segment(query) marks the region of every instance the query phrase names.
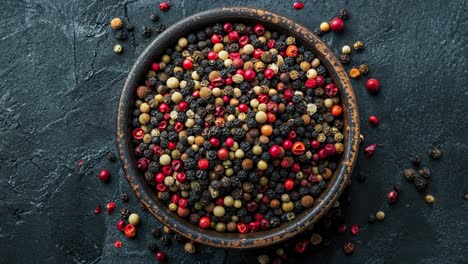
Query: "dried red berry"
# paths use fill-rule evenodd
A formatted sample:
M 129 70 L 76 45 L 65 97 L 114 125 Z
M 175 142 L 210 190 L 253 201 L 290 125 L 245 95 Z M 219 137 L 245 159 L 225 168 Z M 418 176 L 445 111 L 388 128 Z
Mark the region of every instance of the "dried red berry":
M 338 226 L 337 231 L 340 233 L 345 233 L 347 229 L 347 226 L 345 224 L 341 224 L 343 225 Z
M 393 190 L 394 191 L 390 191 L 387 196 L 388 200 L 390 203 L 394 203 L 397 202 L 399 194 L 397 193 L 399 192 L 397 192 Z
M 256 222 L 250 222 L 248 225 L 249 230 L 253 232 L 259 231 L 260 229 L 260 225 L 261 225 L 259 221 L 254 221 Z
M 279 157 L 281 154 L 281 147 L 278 145 L 272 145 L 274 146 L 270 147 L 269 152 L 270 155 L 275 158 Z
M 101 205 L 99 204 L 94 210 L 94 214 L 99 214 L 101 211 Z
M 149 160 L 146 158 L 140 158 L 137 162 L 137 168 L 142 171 L 146 170 L 149 164 Z
M 378 146 L 378 145 L 374 143 L 375 144 L 371 144 L 367 146 L 364 150 L 366 156 L 368 157 L 372 156 L 375 152 L 375 151 Z
M 115 208 L 116 205 L 115 202 L 111 201 L 113 202 L 109 202 L 106 206 L 108 214 L 111 214 Z
M 265 31 L 265 29 L 263 25 L 259 24 L 258 24 L 254 26 L 254 32 L 258 35 L 262 35 Z
M 306 241 L 301 241 L 297 242 L 294 248 L 294 251 L 297 253 L 304 253 L 307 248 L 307 247 L 309 244 L 309 240 L 304 240 Z
M 199 224 L 199 227 L 203 229 L 207 229 L 211 227 L 211 220 L 210 218 L 205 216 L 206 217 L 201 217 L 198 224 Z
M 244 223 L 240 222 L 242 223 L 238 223 L 237 225 L 237 229 L 239 233 L 244 234 L 248 232 L 249 231 L 248 226 Z
M 231 147 L 233 146 L 235 141 L 234 142 L 234 138 L 230 137 L 228 137 L 227 139 L 226 137 L 225 143 L 227 147 Z
M 282 145 L 285 150 L 290 150 L 292 148 L 293 144 L 293 142 L 291 140 L 287 139 L 285 140 L 284 140 Z
M 344 21 L 342 19 L 338 18 L 335 18 L 331 20 L 330 25 L 330 29 L 334 32 L 339 32 L 343 30 L 344 28 Z
M 151 65 L 153 71 L 158 72 L 160 69 L 160 67 L 159 63 L 155 62 Z
M 311 148 L 316 149 L 320 148 L 320 142 L 317 140 L 312 140 L 310 144 L 311 146 Z
M 338 87 L 333 83 L 331 83 L 325 86 L 325 93 L 330 97 L 334 97 L 338 92 Z
M 295 184 L 294 180 L 292 179 L 286 179 L 286 182 L 285 180 L 284 185 L 285 189 L 289 191 L 293 189 Z
M 188 59 L 185 59 L 182 64 L 182 67 L 186 70 L 192 70 L 193 68 L 193 64 L 192 60 Z
M 294 155 L 301 155 L 305 153 L 306 149 L 304 143 L 300 141 L 298 141 L 294 143 L 291 150 Z
M 268 68 L 264 70 L 264 74 L 265 78 L 270 79 L 272 79 L 275 75 L 275 71 L 272 69 Z
M 336 153 L 336 149 L 334 144 L 326 144 L 324 148 L 324 150 L 327 155 L 327 156 L 332 155 L 334 155 Z
M 124 229 L 125 236 L 128 238 L 134 238 L 136 235 L 136 228 L 135 226 L 131 224 L 127 224 Z
M 379 90 L 380 85 L 379 81 L 373 78 L 372 78 L 368 80 L 367 81 L 365 86 L 367 90 L 367 91 L 371 93 L 372 94 L 376 94 Z
M 124 220 L 119 220 L 116 225 L 117 229 L 122 232 L 124 231 L 126 224 Z
M 239 33 L 236 31 L 231 31 L 230 33 L 229 31 L 228 38 L 231 42 L 234 42 L 238 40 L 239 38 Z
M 371 115 L 368 120 L 370 124 L 374 126 L 378 125 L 379 121 L 377 117 L 375 115 Z
M 352 234 L 356 236 L 359 232 L 359 225 L 357 224 L 353 224 L 350 229 L 351 234 Z
M 228 160 L 229 158 L 229 152 L 226 148 L 222 148 L 218 150 L 217 154 L 219 159 L 222 160 Z
M 100 171 L 99 176 L 98 176 L 101 181 L 104 182 L 108 182 L 110 178 L 110 174 L 108 170 L 106 169 L 104 169 Z
M 164 12 L 168 11 L 170 8 L 170 4 L 166 2 L 161 2 L 159 5 L 159 9 Z
M 233 27 L 232 23 L 228 22 L 225 22 L 223 26 L 223 30 L 228 33 L 233 31 Z
M 122 244 L 120 240 L 116 240 L 114 243 L 114 247 L 119 248 L 123 247 L 122 246 Z
M 294 2 L 293 7 L 295 10 L 299 10 L 303 8 L 304 6 L 305 5 L 301 2 Z
M 164 262 L 166 259 L 166 257 L 164 253 L 160 251 L 158 251 L 155 255 L 156 260 L 159 262 Z

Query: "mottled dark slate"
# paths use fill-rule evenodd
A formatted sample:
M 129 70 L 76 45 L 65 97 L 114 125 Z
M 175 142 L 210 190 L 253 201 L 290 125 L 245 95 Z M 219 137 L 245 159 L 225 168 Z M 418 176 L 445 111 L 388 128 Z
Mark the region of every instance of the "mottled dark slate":
M 0 263 L 155 263 L 154 259 L 146 249 L 146 242 L 151 240 L 150 230 L 158 223 L 148 214 L 142 211 L 121 171 L 119 162 L 111 163 L 105 158 L 109 150 L 116 153 L 115 136 L 115 117 L 119 96 L 125 77 L 136 58 L 156 35 L 148 39 L 141 36 L 140 30 L 143 25 L 155 26 L 148 16 L 157 11 L 158 1 L 67 1 L 51 0 L 2 1 L 0 37 L 1 56 L 0 87 Z M 237 5 L 254 6 L 280 13 L 312 28 L 325 19 L 333 18 L 338 9 L 346 6 L 351 14 L 344 34 L 323 36 L 324 41 L 338 52 L 342 45 L 351 43 L 360 38 L 366 45 L 365 53 L 353 53 L 352 64 L 368 63 L 372 76 L 381 80 L 382 91 L 374 98 L 363 89 L 364 78 L 353 82 L 359 105 L 363 133 L 367 143 L 376 142 L 386 144 L 371 158 L 360 156 L 356 169 L 368 175 L 366 183 L 353 185 L 352 206 L 346 210 L 346 222 L 366 225 L 367 213 L 382 208 L 387 212 L 385 222 L 365 227 L 356 239 L 357 249 L 353 256 L 344 256 L 341 249 L 342 241 L 352 237 L 336 235 L 327 249 L 305 257 L 289 256 L 299 263 L 462 263 L 467 257 L 468 203 L 461 198 L 468 190 L 466 179 L 468 144 L 466 112 L 467 84 L 467 5 L 465 1 L 381 1 L 306 1 L 304 10 L 292 10 L 292 1 L 173 1 L 171 11 L 161 14 L 161 22 L 168 26 L 183 17 L 214 7 Z M 143 219 L 136 241 L 127 241 L 114 227 L 119 214 L 95 216 L 92 211 L 98 203 L 105 204 L 121 192 L 128 192 L 131 198 L 128 206 L 138 211 Z M 424 203 L 423 196 L 401 178 L 400 172 L 407 164 L 408 153 L 421 153 L 424 163 L 431 167 L 434 175 L 428 190 L 438 199 L 432 207 Z M 202 248 L 196 256 L 184 254 L 181 244 L 164 250 L 173 262 L 237 263 L 251 261 L 255 253 Z M 123 43 L 125 51 L 119 57 L 112 53 L 112 47 L 117 42 L 107 25 L 113 16 L 122 16 L 135 25 L 135 34 Z M 394 183 L 401 181 L 403 190 L 399 204 L 387 206 L 385 195 Z M 439 161 L 430 161 L 425 153 L 430 145 L 441 145 L 445 156 Z M 112 181 L 105 186 L 95 176 L 104 167 L 111 169 Z M 382 123 L 376 128 L 368 127 L 366 119 L 370 114 L 378 115 Z M 122 240 L 124 247 L 117 251 L 112 244 L 117 238 Z M 78 170 L 77 163 L 82 158 L 84 167 Z

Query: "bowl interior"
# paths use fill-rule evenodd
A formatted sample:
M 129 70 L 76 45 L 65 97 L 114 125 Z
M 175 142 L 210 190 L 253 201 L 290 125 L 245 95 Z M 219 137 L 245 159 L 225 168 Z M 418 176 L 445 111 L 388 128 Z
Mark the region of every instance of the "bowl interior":
M 177 232 L 186 237 L 197 242 L 217 247 L 238 248 L 249 248 L 265 246 L 285 240 L 297 234 L 310 226 L 320 218 L 340 195 L 350 174 L 356 159 L 359 136 L 359 128 L 357 107 L 353 91 L 346 73 L 334 55 L 320 39 L 308 29 L 286 18 L 270 12 L 246 7 L 236 7 L 211 10 L 191 16 L 173 25 L 152 42 L 148 48 L 142 53 L 132 68 L 126 81 L 120 100 L 118 118 L 117 137 L 120 154 L 124 171 L 133 189 L 141 201 L 157 219 Z M 292 36 L 315 54 L 319 58 L 333 80 L 339 87 L 343 112 L 344 126 L 343 130 L 345 151 L 332 178 L 329 182 L 327 188 L 315 202 L 313 207 L 297 215 L 293 221 L 285 223 L 278 227 L 263 231 L 245 234 L 229 233 L 220 233 L 215 231 L 201 229 L 166 209 L 165 205 L 157 199 L 155 190 L 146 182 L 143 175 L 136 168 L 136 159 L 133 153 L 133 146 L 131 136 L 131 110 L 136 97 L 136 89 L 150 67 L 151 63 L 164 54 L 165 48 L 174 46 L 179 38 L 193 31 L 215 23 L 224 21 L 241 22 L 251 24 L 262 23 L 267 28 Z

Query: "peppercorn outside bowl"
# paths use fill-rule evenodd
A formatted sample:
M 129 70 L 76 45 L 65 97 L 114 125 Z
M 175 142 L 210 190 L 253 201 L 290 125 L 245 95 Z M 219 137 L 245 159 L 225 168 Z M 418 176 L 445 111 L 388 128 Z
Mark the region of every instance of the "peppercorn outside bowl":
M 139 57 L 133 66 L 127 78 L 122 92 L 118 109 L 117 128 L 117 139 L 120 157 L 125 174 L 136 195 L 148 210 L 163 224 L 180 234 L 198 243 L 221 248 L 256 248 L 271 245 L 291 238 L 305 230 L 310 229 L 332 206 L 342 192 L 350 176 L 357 157 L 359 141 L 359 122 L 357 104 L 353 89 L 344 69 L 333 53 L 320 38 L 309 29 L 287 18 L 268 11 L 247 7 L 227 7 L 202 12 L 186 18 L 170 27 L 151 43 Z M 143 175 L 137 168 L 132 143 L 131 112 L 136 96 L 136 89 L 150 67 L 152 62 L 161 56 L 166 47 L 173 46 L 179 38 L 193 31 L 214 23 L 227 21 L 249 23 L 252 24 L 261 23 L 280 32 L 293 36 L 314 52 L 326 68 L 333 80 L 339 87 L 343 112 L 344 126 L 343 130 L 345 150 L 334 174 L 327 187 L 315 201 L 313 206 L 300 214 L 293 220 L 269 230 L 244 234 L 234 233 L 222 233 L 211 230 L 202 229 L 181 218 L 177 214 L 170 212 L 164 204 L 158 200 L 156 192 L 146 181 Z

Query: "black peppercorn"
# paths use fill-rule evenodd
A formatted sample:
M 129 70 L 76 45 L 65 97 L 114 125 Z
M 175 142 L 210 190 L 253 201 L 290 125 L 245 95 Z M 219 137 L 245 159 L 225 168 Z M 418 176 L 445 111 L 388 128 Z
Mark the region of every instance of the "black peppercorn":
M 440 147 L 435 147 L 429 150 L 429 156 L 433 159 L 440 159 L 442 155 L 442 151 L 441 151 Z
M 156 14 L 152 14 L 151 16 L 150 14 L 150 19 L 155 22 L 157 22 L 159 20 L 159 16 Z
M 164 31 L 165 30 L 165 26 L 162 24 L 158 24 L 156 27 L 156 32 L 160 33 Z
M 347 10 L 345 9 L 341 9 L 338 13 L 338 17 L 344 20 L 348 19 L 349 18 L 349 14 Z
M 120 212 L 123 219 L 124 217 L 125 219 L 128 218 L 129 214 L 130 216 L 130 212 L 128 208 L 123 208 L 123 210 L 122 208 Z
M 420 176 L 421 176 L 427 179 L 430 178 L 431 174 L 431 172 L 429 168 L 421 168 L 419 171 Z
M 142 35 L 146 37 L 152 36 L 151 35 L 151 28 L 144 26 L 146 27 L 143 27 L 142 31 Z
M 121 194 L 121 200 L 124 202 L 128 202 L 129 198 L 127 194 L 126 193 L 122 193 L 124 194 Z
M 345 64 L 349 64 L 351 59 L 349 54 L 345 54 L 343 53 L 341 54 L 340 54 L 339 58 L 342 63 Z
M 427 185 L 427 180 L 419 175 L 414 178 L 414 184 L 418 191 L 422 191 L 426 189 Z
M 161 245 L 165 246 L 169 246 L 170 245 L 170 241 L 168 237 L 164 235 L 160 237 L 160 241 Z

